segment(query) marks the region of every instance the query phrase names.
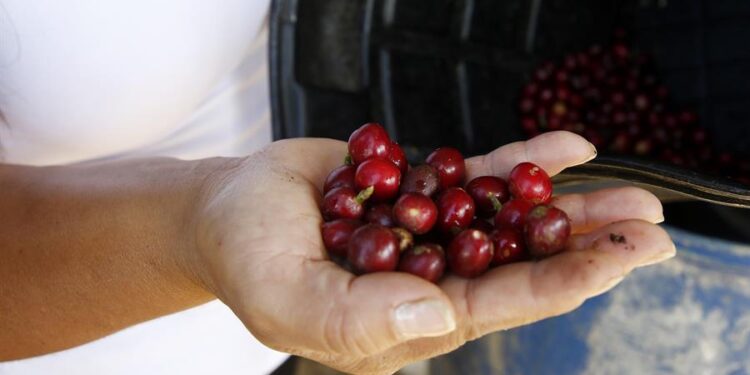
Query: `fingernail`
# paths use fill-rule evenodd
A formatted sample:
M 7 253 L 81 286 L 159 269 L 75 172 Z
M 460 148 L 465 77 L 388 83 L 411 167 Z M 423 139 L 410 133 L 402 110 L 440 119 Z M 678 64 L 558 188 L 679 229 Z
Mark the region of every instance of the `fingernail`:
M 665 221 L 665 217 L 663 215 L 653 223 L 656 224 L 663 223 Z
M 602 285 L 602 287 L 594 294 L 597 295 L 604 293 L 608 291 L 621 282 L 624 278 L 624 276 L 618 276 L 611 279 L 610 279 Z
M 591 152 L 588 158 L 581 162 L 581 164 L 585 163 L 594 159 L 597 157 L 598 153 L 596 148 L 592 143 L 588 142 L 591 149 Z
M 394 314 L 395 326 L 398 332 L 403 338 L 408 339 L 420 337 L 432 337 L 444 335 L 454 330 L 456 326 L 452 309 L 441 300 L 433 299 L 426 299 L 424 300 L 414 301 L 401 304 L 395 309 Z
M 589 160 L 595 159 L 598 154 L 597 148 L 596 147 L 593 143 L 589 142 L 589 145 L 592 151 L 591 156 Z
M 667 260 L 673 258 L 676 254 L 676 247 L 672 243 L 672 249 L 668 251 L 662 252 L 642 262 L 641 266 L 647 266 L 659 263 Z

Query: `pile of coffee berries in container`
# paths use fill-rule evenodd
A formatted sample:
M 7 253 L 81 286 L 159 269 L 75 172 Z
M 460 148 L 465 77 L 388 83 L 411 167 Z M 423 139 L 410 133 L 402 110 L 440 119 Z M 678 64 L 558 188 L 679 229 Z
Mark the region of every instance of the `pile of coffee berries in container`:
M 700 170 L 707 173 L 729 177 L 750 185 L 750 163 L 735 155 L 714 149 L 708 132 L 700 123 L 698 114 L 690 109 L 670 108 L 668 88 L 659 81 L 653 61 L 649 55 L 635 52 L 626 38 L 624 30 L 616 30 L 613 44 L 607 46 L 593 45 L 586 50 L 568 54 L 560 62 L 545 62 L 534 71 L 531 81 L 523 87 L 518 105 L 522 130 L 530 137 L 546 131 L 567 130 L 583 135 L 603 153 L 632 155 L 657 159 L 675 165 Z
M 331 258 L 357 274 L 388 271 L 407 272 L 436 283 L 448 272 L 466 278 L 477 277 L 490 268 L 516 262 L 550 256 L 563 250 L 571 231 L 569 219 L 565 213 L 549 204 L 552 193 L 552 184 L 548 175 L 542 168 L 531 163 L 521 163 L 512 170 L 507 180 L 494 176 L 484 176 L 465 182 L 466 170 L 463 156 L 458 150 L 448 147 L 439 148 L 427 157 L 424 164 L 410 167 L 400 146 L 392 140 L 381 125 L 368 122 L 350 135 L 345 163 L 329 173 L 324 185 L 322 238 Z

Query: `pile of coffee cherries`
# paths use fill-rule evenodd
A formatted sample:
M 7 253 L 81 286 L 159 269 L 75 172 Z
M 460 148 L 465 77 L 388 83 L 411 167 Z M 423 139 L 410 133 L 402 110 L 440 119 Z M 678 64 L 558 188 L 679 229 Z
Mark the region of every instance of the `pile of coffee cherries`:
M 521 163 L 512 170 L 507 181 L 495 176 L 477 177 L 464 185 L 466 167 L 461 153 L 457 149 L 447 147 L 436 149 L 422 165 L 409 166 L 403 151 L 389 136 L 383 127 L 376 123 L 367 123 L 350 135 L 346 163 L 330 172 L 323 187 L 322 215 L 326 221 L 322 227 L 322 238 L 331 258 L 358 274 L 396 270 L 413 274 L 433 282 L 438 282 L 446 271 L 467 278 L 479 276 L 491 267 L 551 255 L 563 250 L 571 231 L 570 220 L 564 212 L 550 205 L 552 186 L 548 173 L 532 163 Z
M 634 52 L 622 28 L 614 32 L 614 41 L 610 46 L 593 45 L 586 50 L 568 54 L 560 62 L 543 62 L 534 72 L 530 81 L 523 87 L 518 104 L 523 130 L 531 137 L 547 131 L 568 130 L 582 135 L 604 153 L 633 155 L 658 159 L 677 166 L 683 166 L 717 175 L 731 177 L 750 184 L 750 163 L 735 155 L 714 149 L 707 130 L 700 124 L 699 117 L 694 110 L 670 108 L 668 88 L 660 82 L 652 59 L 648 54 Z

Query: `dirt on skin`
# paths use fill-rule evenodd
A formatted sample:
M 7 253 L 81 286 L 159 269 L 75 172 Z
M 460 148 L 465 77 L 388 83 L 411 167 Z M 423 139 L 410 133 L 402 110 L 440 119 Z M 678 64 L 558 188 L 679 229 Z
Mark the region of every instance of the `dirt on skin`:
M 627 243 L 626 237 L 623 235 L 622 234 L 610 233 L 610 240 L 612 243 L 625 244 Z
M 625 249 L 630 251 L 634 251 L 636 246 L 632 244 L 628 244 L 626 237 L 622 234 L 610 233 L 610 240 L 612 243 L 619 244 L 625 244 Z

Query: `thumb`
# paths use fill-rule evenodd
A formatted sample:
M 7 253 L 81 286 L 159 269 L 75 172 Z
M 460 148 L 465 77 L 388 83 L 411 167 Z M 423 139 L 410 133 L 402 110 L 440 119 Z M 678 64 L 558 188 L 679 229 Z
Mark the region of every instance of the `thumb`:
M 377 273 L 358 277 L 351 281 L 350 288 L 335 301 L 340 307 L 334 308 L 333 321 L 327 321 L 329 337 L 338 338 L 342 341 L 329 343 L 344 348 L 353 348 L 366 354 L 374 354 L 406 341 L 416 338 L 442 336 L 454 330 L 456 326 L 454 309 L 449 299 L 437 286 L 414 276 L 394 273 Z
M 417 338 L 441 336 L 451 332 L 456 328 L 455 311 L 447 295 L 435 285 L 412 275 L 400 273 L 375 273 L 356 277 L 330 262 L 316 262 L 317 266 L 309 270 L 312 274 L 302 280 L 316 280 L 306 284 L 287 296 L 295 299 L 296 313 L 289 316 L 294 322 L 296 334 L 300 345 L 311 351 L 343 355 L 347 357 L 367 357 L 383 351 L 403 342 Z

